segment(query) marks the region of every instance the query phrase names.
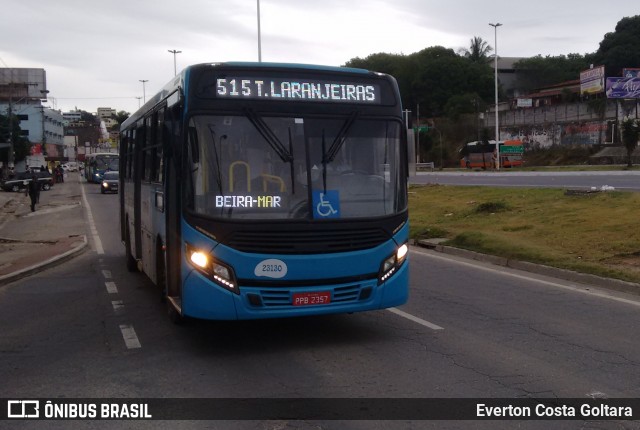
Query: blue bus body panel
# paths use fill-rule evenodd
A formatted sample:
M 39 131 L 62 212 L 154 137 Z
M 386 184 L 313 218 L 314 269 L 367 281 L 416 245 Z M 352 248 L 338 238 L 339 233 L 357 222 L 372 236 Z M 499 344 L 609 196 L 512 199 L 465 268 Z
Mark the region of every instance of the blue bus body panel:
M 399 245 L 406 242 L 408 235 L 408 225 L 404 226 L 393 239 L 373 249 L 344 253 L 309 255 L 271 255 L 242 253 L 217 243 L 183 222 L 183 239 L 191 245 L 211 253 L 216 258 L 232 267 L 239 282 L 240 295 L 224 289 L 196 270 L 184 259 L 182 268 L 183 282 L 182 310 L 185 316 L 207 319 L 225 320 L 271 318 L 353 312 L 380 309 L 401 305 L 408 300 L 408 258 L 386 282 L 378 286 L 378 274 L 382 261 L 394 253 Z M 330 304 L 293 306 L 294 293 L 330 293 Z M 280 273 L 274 278 L 271 273 L 261 270 L 265 266 L 284 266 Z

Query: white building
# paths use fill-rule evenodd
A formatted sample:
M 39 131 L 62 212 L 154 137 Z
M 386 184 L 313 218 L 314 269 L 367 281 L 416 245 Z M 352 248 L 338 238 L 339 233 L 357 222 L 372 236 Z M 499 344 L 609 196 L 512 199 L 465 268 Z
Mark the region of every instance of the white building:
M 73 111 L 69 112 L 64 112 L 63 115 L 65 125 L 68 125 L 72 123 L 77 123 L 81 121 L 81 112 L 79 111 Z

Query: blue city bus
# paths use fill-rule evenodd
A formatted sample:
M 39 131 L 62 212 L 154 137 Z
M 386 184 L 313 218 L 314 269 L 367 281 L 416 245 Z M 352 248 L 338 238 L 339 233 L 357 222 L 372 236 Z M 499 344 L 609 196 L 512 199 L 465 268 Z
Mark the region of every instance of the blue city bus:
M 190 65 L 121 125 L 120 168 L 120 204 L 121 236 L 125 247 L 127 269 L 143 271 L 159 288 L 173 320 L 185 317 L 220 320 L 257 319 L 365 311 L 399 306 L 408 300 L 407 142 L 398 87 L 393 77 L 360 69 L 271 63 L 228 63 Z
M 119 157 L 118 153 L 92 153 L 85 155 L 85 168 L 84 175 L 87 182 L 100 183 L 106 170 L 119 170 Z

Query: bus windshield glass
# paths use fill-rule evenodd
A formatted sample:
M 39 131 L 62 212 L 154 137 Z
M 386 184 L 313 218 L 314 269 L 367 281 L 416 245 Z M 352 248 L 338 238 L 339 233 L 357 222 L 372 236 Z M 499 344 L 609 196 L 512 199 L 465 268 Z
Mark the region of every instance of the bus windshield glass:
M 94 166 L 97 170 L 101 171 L 108 170 L 118 170 L 119 160 L 118 155 L 100 155 L 95 157 L 94 161 L 95 165 Z
M 260 116 L 247 110 L 243 115 L 227 116 L 202 115 L 193 117 L 189 122 L 188 141 L 189 174 L 187 178 L 187 205 L 194 213 L 215 218 L 232 219 L 343 219 L 387 216 L 406 210 L 405 188 L 406 180 L 396 166 L 402 165 L 400 158 L 401 124 L 397 121 L 361 118 L 355 110 L 352 115 L 331 118 L 313 117 Z

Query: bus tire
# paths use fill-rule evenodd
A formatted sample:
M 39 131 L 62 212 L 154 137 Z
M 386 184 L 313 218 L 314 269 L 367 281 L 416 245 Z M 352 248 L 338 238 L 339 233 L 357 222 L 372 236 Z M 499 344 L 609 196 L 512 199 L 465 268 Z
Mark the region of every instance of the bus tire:
M 126 267 L 129 272 L 137 272 L 137 263 L 131 252 L 130 230 L 127 224 L 126 230 L 125 243 L 125 249 Z

